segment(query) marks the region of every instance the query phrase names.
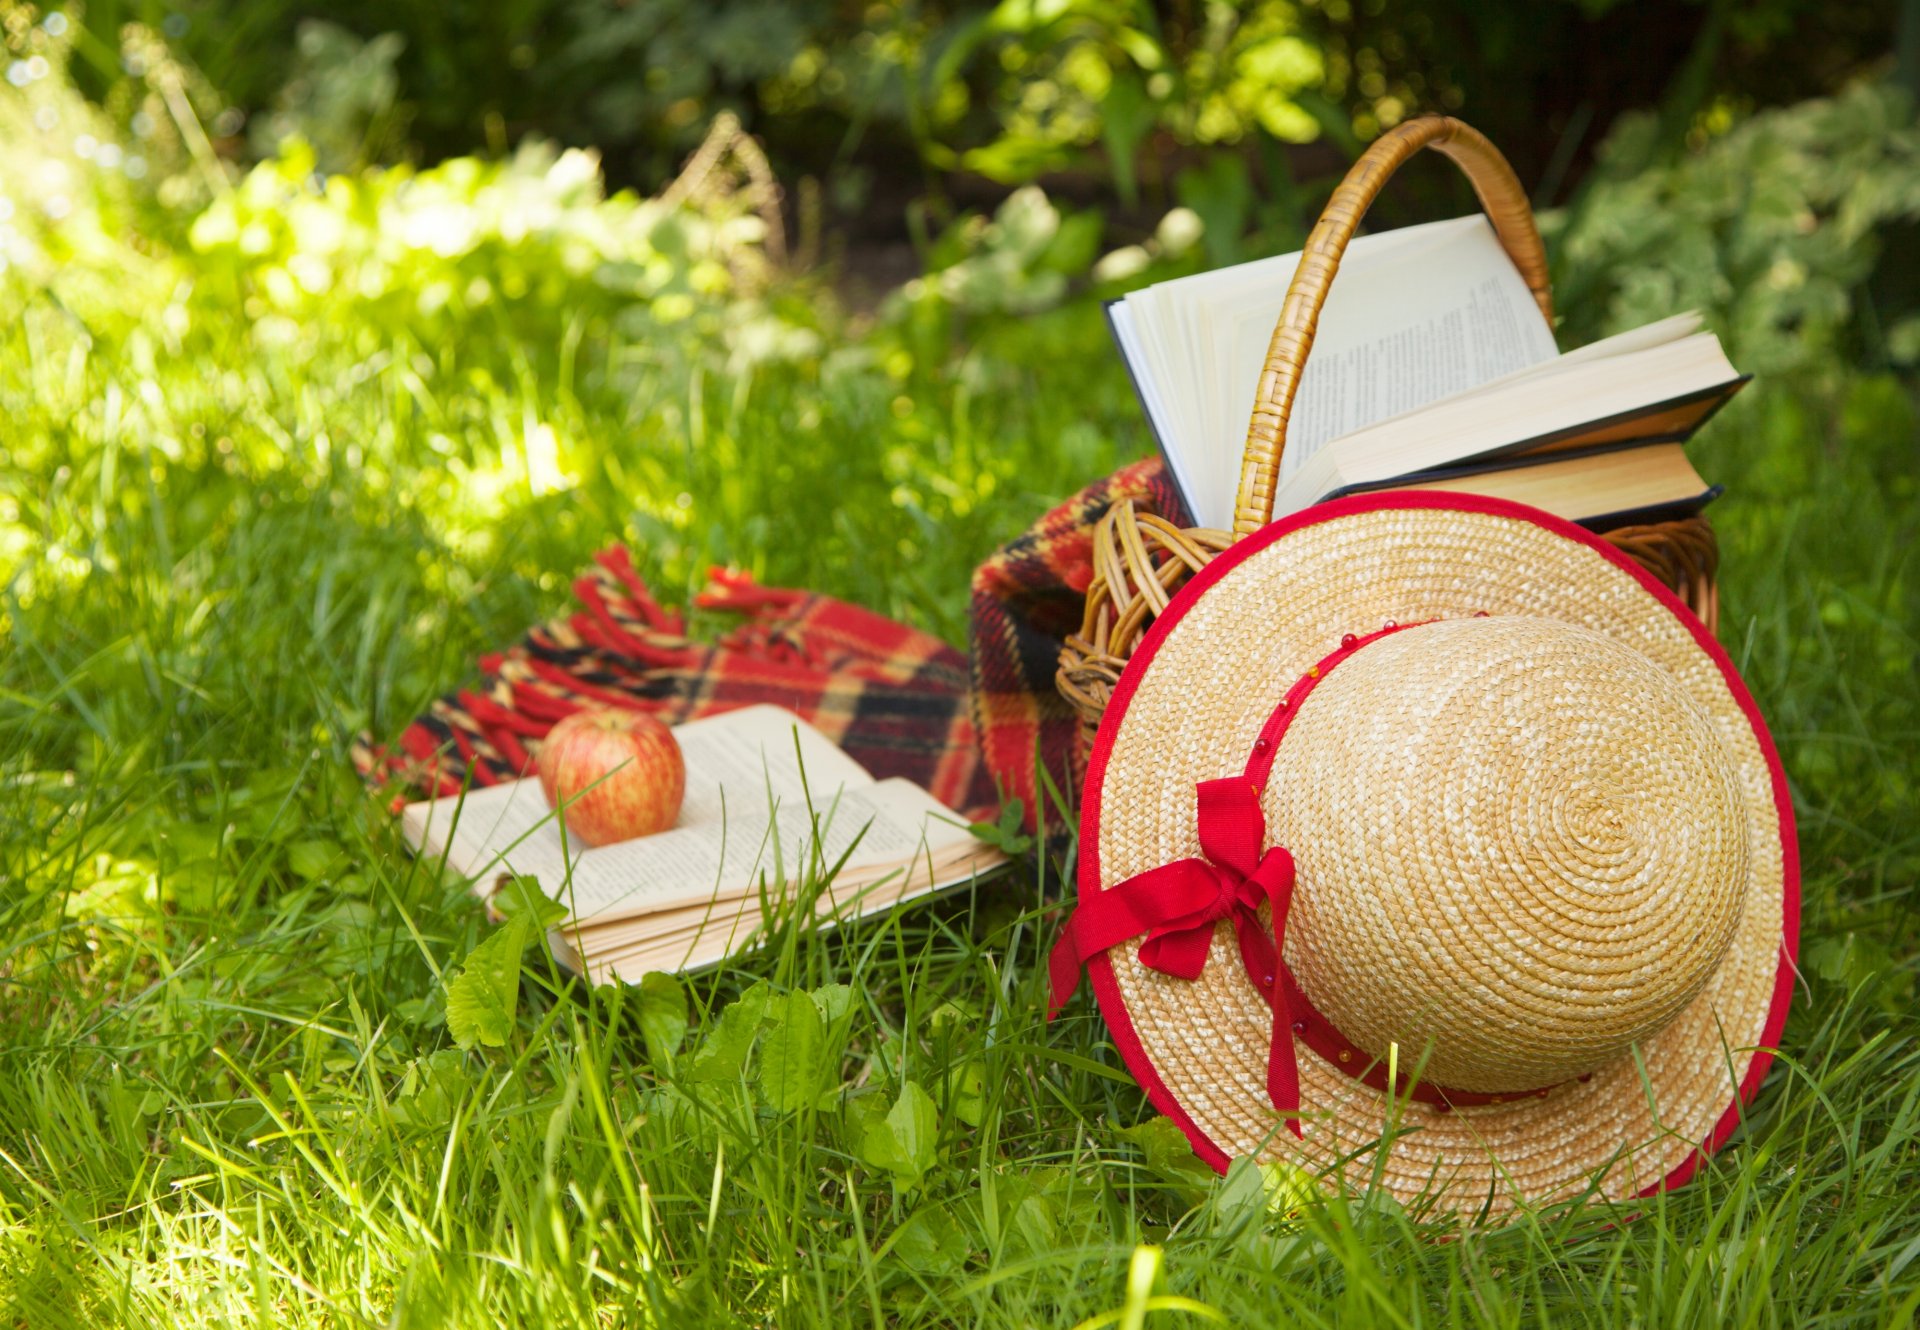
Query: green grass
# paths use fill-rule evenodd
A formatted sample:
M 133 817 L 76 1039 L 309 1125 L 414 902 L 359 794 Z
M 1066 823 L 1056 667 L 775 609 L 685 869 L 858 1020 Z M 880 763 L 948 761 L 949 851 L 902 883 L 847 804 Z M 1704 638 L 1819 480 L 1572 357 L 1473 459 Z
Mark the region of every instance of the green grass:
M 1916 413 L 1910 384 L 1830 358 L 1821 376 L 1760 386 L 1700 442 L 1700 467 L 1733 487 L 1715 514 L 1726 550 L 1724 636 L 1771 720 L 1792 778 L 1805 867 L 1804 974 L 1779 1063 L 1735 1140 L 1685 1189 L 1627 1212 L 1592 1203 L 1525 1215 L 1501 1231 L 1447 1234 L 1374 1197 L 1273 1212 L 1259 1171 L 1199 1175 L 1159 1129 L 1084 999 L 1051 1028 L 1041 1019 L 1050 868 L 828 935 L 782 931 L 766 951 L 687 982 L 684 1035 L 669 992 L 586 991 L 532 962 L 506 1046 L 463 1053 L 445 1029 L 443 980 L 488 932 L 462 885 L 413 860 L 346 758 L 355 731 L 389 733 L 530 620 L 564 606 L 569 572 L 607 542 L 625 539 L 669 598 L 718 560 L 837 593 L 960 638 L 969 568 L 1052 500 L 1144 447 L 1132 400 L 1092 304 L 953 324 L 932 306 L 864 329 L 817 310 L 817 291 L 712 307 L 675 331 L 623 321 L 578 286 L 551 299 L 417 319 L 343 297 L 317 302 L 291 332 L 244 308 L 250 275 L 163 233 L 160 281 L 96 256 L 0 284 L 0 560 L 7 572 L 0 673 L 0 1325 L 392 1326 L 1262 1324 L 1424 1326 L 1910 1325 L 1920 1307 L 1920 1029 L 1913 1013 L 1917 964 Z M 821 350 L 742 367 L 721 316 L 740 308 L 813 333 Z M 810 1090 L 798 1094 L 765 1052 L 806 1024 Z M 551 437 L 563 480 L 533 456 Z

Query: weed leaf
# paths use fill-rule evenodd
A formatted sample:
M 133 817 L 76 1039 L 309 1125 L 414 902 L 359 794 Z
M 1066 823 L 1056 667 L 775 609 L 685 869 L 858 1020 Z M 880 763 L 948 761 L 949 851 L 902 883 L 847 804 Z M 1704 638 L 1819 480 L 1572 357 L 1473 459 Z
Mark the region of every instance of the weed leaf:
M 688 1027 L 687 1000 L 684 988 L 676 977 L 665 972 L 648 971 L 633 992 L 638 1004 L 638 1020 L 650 1059 L 656 1067 L 671 1071 L 675 1056 Z
M 316 840 L 301 840 L 293 843 L 288 850 L 288 862 L 293 871 L 301 878 L 310 881 L 322 878 L 330 867 L 341 857 L 336 845 Z
M 1136 1125 L 1118 1131 L 1117 1135 L 1139 1149 L 1149 1170 L 1165 1181 L 1209 1187 L 1215 1179 L 1214 1171 L 1196 1155 L 1188 1138 L 1169 1118 L 1157 1115 Z
M 547 896 L 536 878 L 520 875 L 506 879 L 492 897 L 491 906 L 503 919 L 526 919 L 534 928 L 545 931 L 567 916 L 567 907 Z
M 478 1044 L 494 1047 L 504 1046 L 515 1021 L 522 954 L 531 932 L 525 917 L 513 919 L 489 935 L 468 954 L 459 971 L 447 982 L 446 1017 L 448 1027 L 459 1047 L 469 1050 Z
M 842 983 L 821 986 L 812 991 L 812 997 L 829 1027 L 838 1025 L 850 1014 L 852 1006 L 852 991 L 849 985 Z
M 977 1127 L 983 1125 L 986 1117 L 986 1077 L 984 1065 L 979 1059 L 970 1059 L 949 1070 L 946 1076 L 947 1103 L 954 1115 L 970 1126 Z
M 768 1005 L 768 1031 L 762 1039 L 759 1064 L 759 1086 L 763 1101 L 782 1112 L 798 1110 L 816 1099 L 823 1076 L 826 1024 L 812 994 L 797 990 Z
M 871 1166 L 891 1173 L 896 1181 L 907 1188 L 916 1187 L 935 1163 L 938 1132 L 938 1112 L 933 1100 L 916 1081 L 906 1080 L 898 1097 L 884 1117 L 867 1125 L 862 1142 L 862 1158 Z
M 976 822 L 969 824 L 969 830 L 977 838 L 998 848 L 1010 857 L 1017 858 L 1028 852 L 1035 844 L 1034 838 L 1024 833 L 1024 801 L 1013 797 L 1002 807 L 997 822 Z
M 723 1010 L 690 1059 L 685 1079 L 693 1084 L 729 1080 L 740 1075 L 753 1042 L 766 1015 L 772 995 L 765 981 L 756 983 Z
M 932 1275 L 945 1275 L 959 1268 L 969 1254 L 964 1226 L 943 1208 L 931 1207 L 918 1210 L 896 1232 L 890 1243 L 890 1253 L 911 1271 Z

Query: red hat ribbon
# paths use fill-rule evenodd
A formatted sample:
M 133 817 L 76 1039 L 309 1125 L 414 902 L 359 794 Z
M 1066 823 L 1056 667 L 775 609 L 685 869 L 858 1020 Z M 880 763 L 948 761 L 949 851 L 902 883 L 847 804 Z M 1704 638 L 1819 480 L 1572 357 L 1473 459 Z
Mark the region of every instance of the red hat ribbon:
M 1266 828 L 1257 785 L 1243 776 L 1198 783 L 1198 834 L 1204 857 L 1184 859 L 1147 871 L 1083 901 L 1062 929 L 1050 958 L 1050 1018 L 1071 998 L 1086 960 L 1124 941 L 1146 934 L 1138 959 L 1152 969 L 1191 981 L 1204 970 L 1217 921 L 1232 922 L 1246 968 L 1267 993 L 1274 1013 L 1267 1079 L 1269 1098 L 1298 1136 L 1299 1082 L 1285 985 L 1277 984 L 1288 909 L 1295 881 L 1294 859 L 1284 847 L 1262 849 Z M 1264 901 L 1271 906 L 1271 935 L 1259 924 L 1258 907 Z

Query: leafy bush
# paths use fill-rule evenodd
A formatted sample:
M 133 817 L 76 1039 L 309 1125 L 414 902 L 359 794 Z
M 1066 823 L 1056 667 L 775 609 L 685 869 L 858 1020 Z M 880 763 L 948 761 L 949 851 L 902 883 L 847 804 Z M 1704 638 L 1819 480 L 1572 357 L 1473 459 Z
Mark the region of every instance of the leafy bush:
M 1326 75 L 1318 45 L 1305 33 L 1299 8 L 1283 0 L 1203 7 L 1191 25 L 1162 24 L 1148 8 L 1118 0 L 1072 0 L 1054 5 L 1008 0 L 981 14 L 957 18 L 948 33 L 931 36 L 917 102 L 908 117 L 930 165 L 965 168 L 1006 184 L 1085 162 L 1086 150 L 1100 148 L 1121 199 L 1134 199 L 1143 146 L 1154 133 L 1185 145 L 1232 144 L 1258 131 L 1292 144 L 1314 140 L 1322 125 L 1298 98 L 1318 91 Z
M 699 315 L 715 331 L 765 285 L 765 220 L 741 205 L 700 212 L 626 194 L 606 197 L 593 154 L 530 144 L 502 163 L 457 157 L 421 173 L 402 167 L 321 178 L 307 146 L 296 138 L 195 216 L 188 233 L 209 302 L 249 311 L 256 339 L 287 341 L 323 321 L 375 331 L 382 341 L 405 337 L 421 348 L 458 346 L 480 322 L 529 348 L 556 349 L 568 335 L 603 337 L 610 320 L 631 336 L 651 336 Z
M 90 0 L 72 11 L 89 33 L 78 75 L 98 99 L 144 78 L 145 62 L 118 58 L 130 27 L 165 36 L 231 105 L 206 116 L 221 151 L 266 154 L 291 130 L 305 135 L 329 170 L 360 160 L 498 153 L 530 136 L 601 149 L 616 180 L 658 185 L 718 113 L 731 110 L 766 141 L 783 177 L 821 176 L 840 215 L 865 229 L 898 227 L 897 207 L 913 194 L 942 195 L 950 182 L 976 176 L 1010 186 L 1059 175 L 1108 202 L 1188 205 L 1230 161 L 1284 208 L 1297 163 L 1283 148 L 1326 137 L 1347 156 L 1383 128 L 1421 110 L 1458 112 L 1494 136 L 1549 198 L 1579 173 L 1592 143 L 1625 109 L 1659 103 L 1670 142 L 1765 102 L 1791 102 L 1835 88 L 1885 51 L 1893 33 L 1884 0 L 1733 0 L 1662 6 L 1590 0 L 1492 6 L 1473 0 L 1224 0 L 1164 7 L 1133 0 L 891 0 L 849 7 L 820 0 L 515 0 L 502 4 L 457 0 Z
M 285 140 L 305 139 L 319 168 L 330 174 L 403 156 L 402 132 L 410 112 L 398 105 L 399 80 L 395 65 L 406 41 L 390 31 L 364 41 L 335 24 L 313 19 L 301 21 L 296 35 L 294 64 L 268 110 L 256 115 L 247 129 L 250 148 L 260 158 L 276 156 Z
M 930 248 L 928 277 L 911 282 L 898 294 L 909 303 L 932 298 L 963 311 L 1029 313 L 1056 305 L 1067 292 L 1070 279 L 1084 275 L 1094 259 L 1101 234 L 1100 215 L 1087 211 L 1062 213 L 1036 185 L 1016 190 L 997 210 L 992 219 L 976 215 L 959 220 Z
M 1632 117 L 1611 136 L 1601 153 L 1602 177 L 1579 204 L 1544 224 L 1556 265 L 1556 300 L 1575 342 L 1684 309 L 1706 310 L 1741 367 L 1762 376 L 1830 371 L 1846 360 L 1912 365 L 1920 360 L 1920 310 L 1873 310 L 1868 291 L 1888 231 L 1920 220 L 1920 135 L 1905 91 L 1884 83 L 1862 83 L 1833 98 L 1760 113 L 1670 164 L 1630 169 L 1647 160 L 1658 123 L 1650 114 Z

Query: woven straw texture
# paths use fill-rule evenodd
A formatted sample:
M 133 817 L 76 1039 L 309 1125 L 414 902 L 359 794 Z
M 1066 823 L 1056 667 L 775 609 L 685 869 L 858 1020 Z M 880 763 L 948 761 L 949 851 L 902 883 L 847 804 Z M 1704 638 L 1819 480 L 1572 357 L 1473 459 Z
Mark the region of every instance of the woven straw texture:
M 1280 747 L 1265 798 L 1270 843 L 1289 845 L 1301 869 L 1286 955 L 1308 997 L 1370 1058 L 1397 1037 L 1406 1071 L 1432 1039 L 1426 1080 L 1486 1092 L 1553 1086 L 1512 1103 L 1441 1110 L 1372 1091 L 1299 1042 L 1304 1141 L 1282 1132 L 1264 1091 L 1270 1016 L 1223 926 L 1197 982 L 1164 976 L 1137 963 L 1137 941 L 1110 952 L 1115 983 L 1146 1058 L 1198 1129 L 1226 1154 L 1285 1158 L 1366 1185 L 1470 1215 L 1571 1196 L 1593 1182 L 1606 1197 L 1624 1199 L 1657 1184 L 1706 1139 L 1734 1099 L 1765 1025 L 1782 953 L 1784 860 L 1768 762 L 1725 678 L 1680 619 L 1598 551 L 1517 518 L 1480 512 L 1386 508 L 1309 524 L 1250 556 L 1194 602 L 1163 639 L 1118 722 L 1100 784 L 1099 888 L 1197 853 L 1195 783 L 1239 772 L 1262 725 L 1288 687 L 1352 631 L 1444 618 L 1363 647 L 1310 695 Z M 1399 1133 L 1382 1161 L 1374 1149 L 1388 1131 Z

